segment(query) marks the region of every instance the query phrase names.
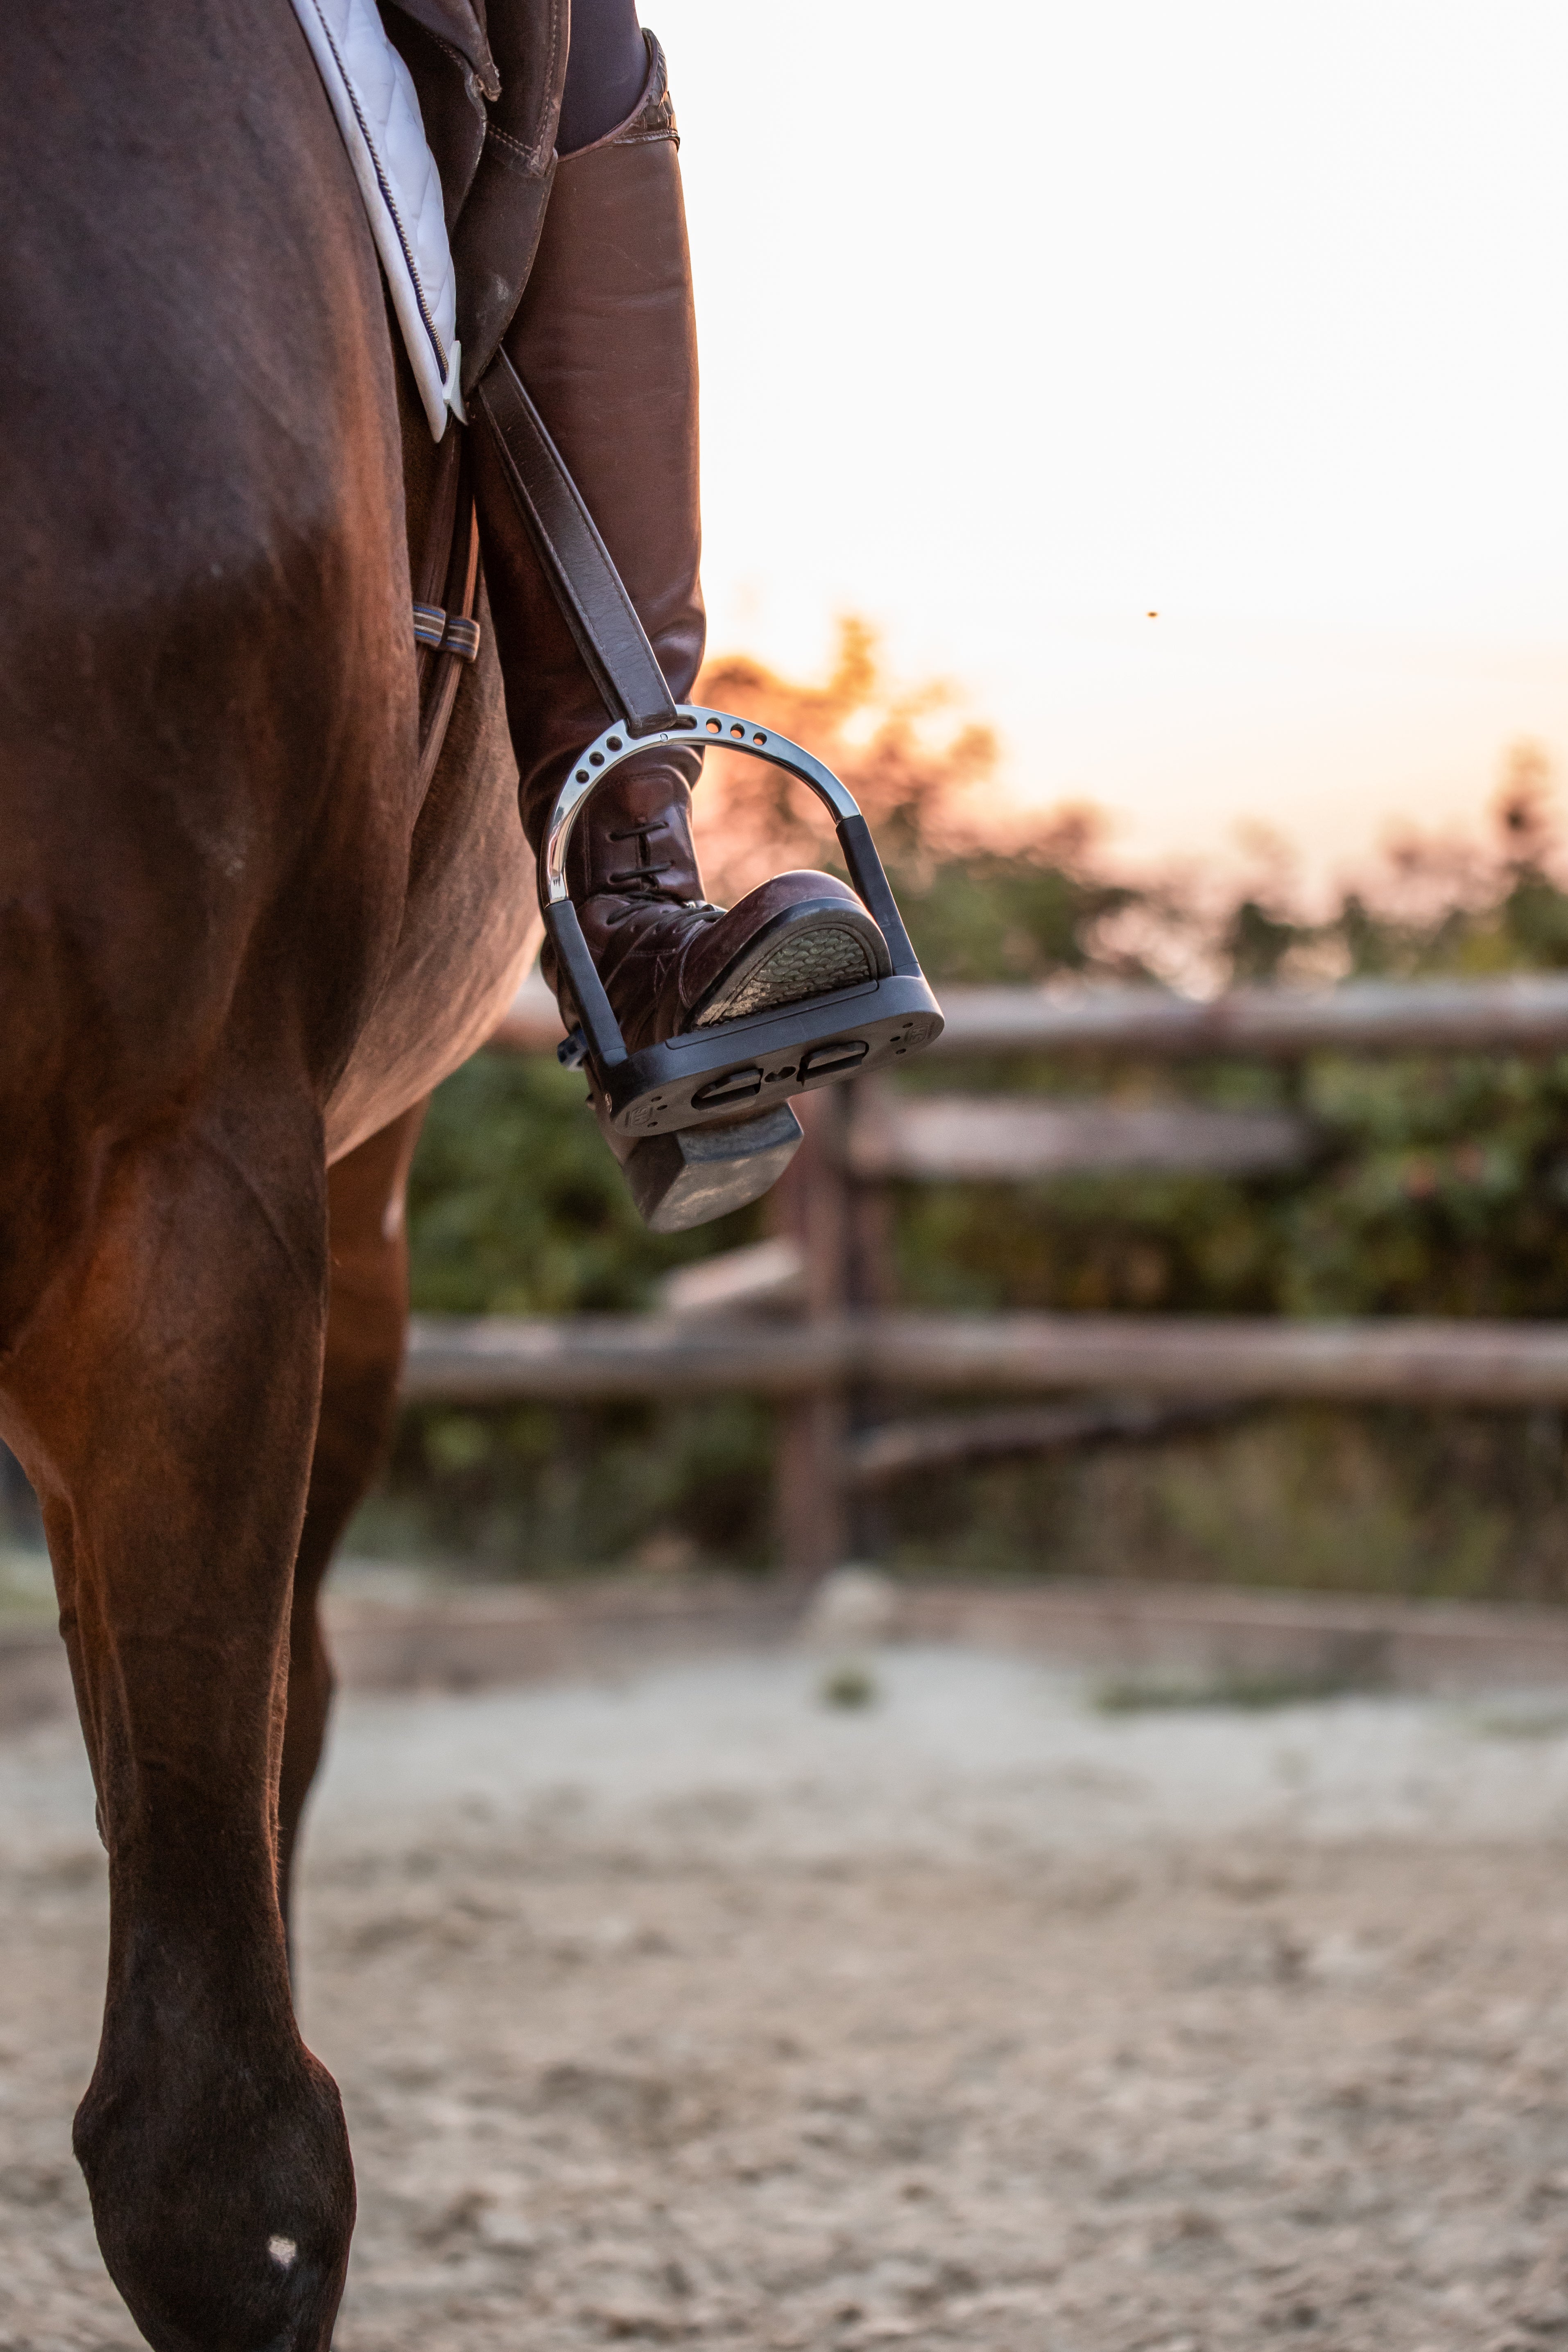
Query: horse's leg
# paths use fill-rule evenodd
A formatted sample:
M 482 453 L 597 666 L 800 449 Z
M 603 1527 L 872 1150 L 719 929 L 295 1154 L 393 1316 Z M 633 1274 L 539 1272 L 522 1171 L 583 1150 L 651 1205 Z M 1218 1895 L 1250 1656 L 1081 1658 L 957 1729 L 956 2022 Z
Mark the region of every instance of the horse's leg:
M 302 1811 L 321 1755 L 334 1682 L 317 1609 L 321 1586 L 342 1533 L 374 1474 L 391 1434 L 404 1345 L 406 1307 L 406 1245 L 403 1209 L 407 1173 L 426 1108 L 422 1102 L 344 1158 L 329 1175 L 330 1295 L 321 1401 L 301 1539 L 295 1570 L 289 1631 L 288 1706 L 279 1802 L 279 1897 L 288 1924 L 291 1874 Z
M 105 2262 L 139 2325 L 159 2352 L 324 2352 L 342 2284 L 354 2207 L 352 2163 L 336 2086 L 302 2043 L 293 2017 L 279 1904 L 276 1794 L 283 1735 L 289 1591 L 311 1460 L 326 1316 L 326 1184 L 316 1108 L 250 1068 L 115 1150 L 98 1170 L 96 1212 L 4 1360 L 6 1419 L 42 1497 L 110 1867 L 110 1942 L 102 2042 L 74 2134 Z

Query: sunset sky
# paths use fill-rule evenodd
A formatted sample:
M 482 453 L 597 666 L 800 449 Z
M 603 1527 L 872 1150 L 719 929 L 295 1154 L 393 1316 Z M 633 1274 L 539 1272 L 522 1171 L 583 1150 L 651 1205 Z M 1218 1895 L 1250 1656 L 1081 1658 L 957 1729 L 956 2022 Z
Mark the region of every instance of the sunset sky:
M 1005 735 L 1009 788 L 1042 803 L 1089 797 L 1108 809 L 1130 854 L 1221 849 L 1242 818 L 1264 819 L 1302 845 L 1317 870 L 1363 853 L 1395 816 L 1435 824 L 1479 812 L 1513 741 L 1538 740 L 1568 781 L 1568 13 L 1544 0 L 1319 0 L 1308 10 L 1233 0 L 1114 0 L 978 9 L 807 0 L 768 10 L 730 0 L 643 0 L 670 55 L 694 249 L 703 359 L 708 591 L 715 650 L 747 648 L 797 670 L 820 666 L 837 611 L 877 621 L 904 677 L 944 672 Z

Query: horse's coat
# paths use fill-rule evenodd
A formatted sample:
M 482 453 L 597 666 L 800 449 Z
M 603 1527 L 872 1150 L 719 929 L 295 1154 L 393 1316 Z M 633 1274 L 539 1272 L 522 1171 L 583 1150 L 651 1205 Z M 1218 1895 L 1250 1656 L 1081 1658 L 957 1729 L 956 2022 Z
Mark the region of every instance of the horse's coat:
M 62 4 L 3 13 L 0 273 L 8 344 L 0 391 L 0 1426 L 40 1496 L 109 1862 L 111 1930 L 102 2042 L 75 2135 L 106 2262 L 144 2334 L 163 2352 L 326 2352 L 346 2262 L 354 2187 L 338 2095 L 294 2022 L 279 1898 L 328 1703 L 314 1591 L 391 1416 L 402 1325 L 401 1189 L 424 1096 L 492 1026 L 528 954 L 536 915 L 490 636 L 463 681 L 442 761 L 420 796 L 408 539 L 420 537 L 438 454 L 392 340 L 374 247 L 319 74 L 285 0 L 206 0 L 199 10 Z M 548 58 L 528 103 L 549 115 Z M 419 0 L 439 24 L 459 0 Z

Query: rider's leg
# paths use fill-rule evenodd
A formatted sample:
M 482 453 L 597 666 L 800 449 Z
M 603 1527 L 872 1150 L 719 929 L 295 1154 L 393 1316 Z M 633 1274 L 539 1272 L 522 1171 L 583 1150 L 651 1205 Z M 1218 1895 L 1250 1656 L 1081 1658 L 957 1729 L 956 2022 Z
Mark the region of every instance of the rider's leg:
M 636 0 L 574 0 L 571 12 L 570 47 L 556 141 L 558 154 L 563 158 L 609 135 L 635 112 L 647 78 L 648 55 L 637 17 Z
M 690 696 L 702 655 L 705 624 L 700 594 L 696 336 L 675 127 L 660 51 L 648 41 L 645 79 L 634 109 L 597 141 L 561 158 L 530 285 L 504 344 L 596 520 L 678 700 Z M 696 751 L 667 750 L 620 768 L 589 803 L 574 835 L 569 871 L 572 896 L 628 1044 L 635 1047 L 689 1027 L 849 985 L 888 968 L 881 937 L 854 893 L 824 874 L 778 876 L 726 914 L 707 902 L 689 830 L 689 793 L 700 768 Z M 481 434 L 478 436 L 486 570 L 519 764 L 523 822 L 535 845 L 565 771 L 607 719 Z

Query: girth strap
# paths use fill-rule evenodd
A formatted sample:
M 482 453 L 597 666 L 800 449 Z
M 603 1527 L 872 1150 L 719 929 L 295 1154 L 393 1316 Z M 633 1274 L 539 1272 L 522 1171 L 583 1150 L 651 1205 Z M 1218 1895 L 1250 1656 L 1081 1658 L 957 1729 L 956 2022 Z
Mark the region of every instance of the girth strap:
M 673 724 L 677 709 L 658 657 L 599 531 L 528 393 L 503 350 L 497 356 L 472 394 L 473 405 L 492 436 L 512 498 L 584 660 L 611 717 L 620 719 L 634 736 Z

